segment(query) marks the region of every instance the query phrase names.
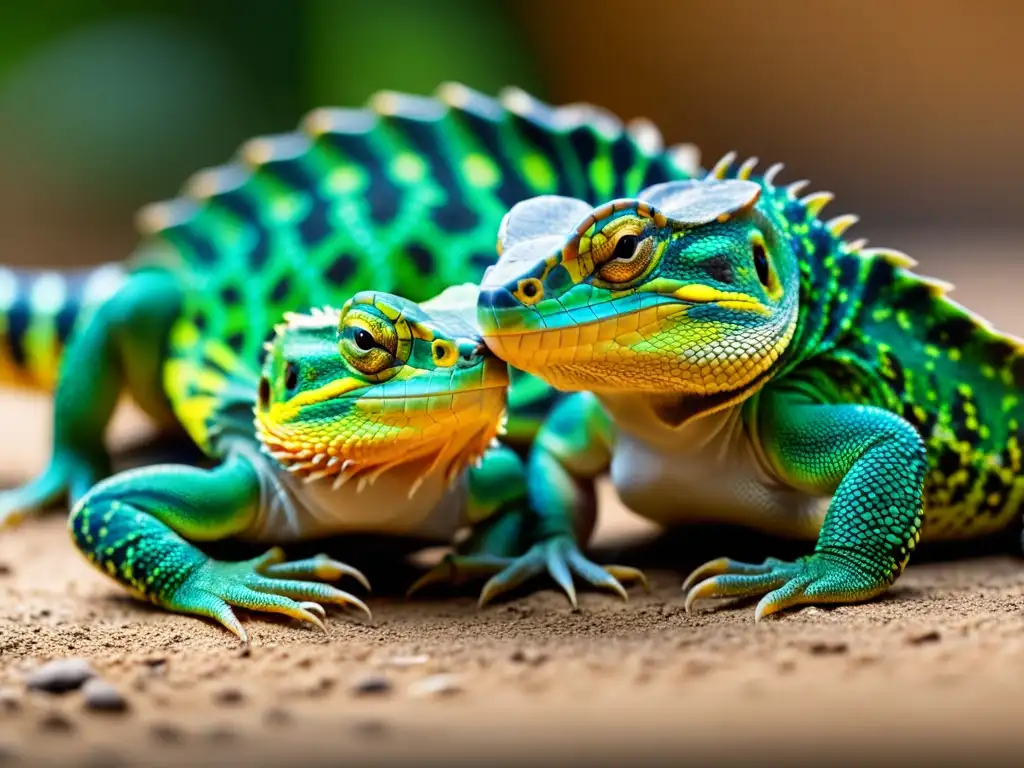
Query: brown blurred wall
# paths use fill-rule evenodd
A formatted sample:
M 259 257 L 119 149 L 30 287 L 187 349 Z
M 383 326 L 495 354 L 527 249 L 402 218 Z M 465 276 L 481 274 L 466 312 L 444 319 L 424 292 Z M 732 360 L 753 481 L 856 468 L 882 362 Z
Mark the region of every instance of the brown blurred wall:
M 1024 3 L 1020 0 L 767 0 L 648 0 L 642 3 L 604 0 L 513 0 L 523 27 L 524 55 L 538 58 L 551 101 L 591 100 L 626 117 L 644 115 L 657 121 L 669 141 L 696 141 L 708 163 L 729 149 L 788 164 L 788 179 L 807 178 L 838 195 L 834 213 L 855 212 L 863 216 L 858 235 L 871 236 L 886 228 L 932 232 L 1024 229 L 1024 153 L 1020 150 L 1024 129 Z M 134 244 L 131 213 L 146 200 L 100 205 L 86 191 L 54 185 L 21 161 L 25 148 L 0 147 L 0 262 L 67 264 L 122 258 Z M 266 127 L 256 125 L 237 140 Z M 181 170 L 181 180 L 195 168 Z
M 834 207 L 858 213 L 870 227 L 1024 228 L 1024 2 L 1009 0 L 650 0 L 638 4 L 615 0 L 525 0 L 519 5 L 550 80 L 550 95 L 557 100 L 593 100 L 627 116 L 644 115 L 657 121 L 668 139 L 698 142 L 708 163 L 731 148 L 767 162 L 785 161 L 792 179 L 805 178 L 840 195 Z

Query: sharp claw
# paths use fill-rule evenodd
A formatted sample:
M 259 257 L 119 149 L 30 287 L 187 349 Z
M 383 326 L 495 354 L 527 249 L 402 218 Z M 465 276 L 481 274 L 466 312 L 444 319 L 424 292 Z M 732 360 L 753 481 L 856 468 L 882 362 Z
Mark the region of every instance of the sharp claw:
M 318 604 L 312 603 L 304 602 L 299 604 L 300 608 L 297 612 L 297 617 L 315 625 L 327 635 L 327 630 L 325 625 L 319 616 L 318 616 L 310 610 L 310 606 L 316 605 L 316 607 L 322 609 Z
M 372 590 L 369 580 L 359 569 L 336 560 L 325 555 L 320 555 L 316 558 L 321 562 L 318 566 L 316 576 L 322 580 L 327 581 L 336 581 L 346 576 L 353 578 L 361 584 L 368 592 Z
M 478 599 L 478 609 L 482 609 L 484 607 L 493 599 L 504 591 L 504 590 L 497 587 L 494 582 L 497 577 L 492 577 L 484 586 Z
M 371 610 L 363 601 L 351 594 L 339 591 L 341 595 L 346 602 L 356 607 L 365 613 L 369 621 L 373 622 L 373 616 Z
M 372 592 L 372 588 L 369 579 L 358 569 L 346 565 L 344 568 L 343 575 L 347 575 L 353 578 L 362 585 L 367 592 Z
M 755 623 L 759 623 L 764 617 L 776 612 L 784 606 L 768 599 L 772 596 L 767 595 L 758 602 L 755 611 Z
M 548 573 L 551 577 L 565 592 L 574 610 L 578 610 L 578 602 L 575 587 L 570 569 L 561 552 L 549 545 L 545 560 Z
M 628 602 L 629 600 L 628 592 L 620 582 L 612 575 L 608 581 L 604 582 L 603 586 L 613 591 L 621 597 L 624 602 Z
M 696 600 L 704 598 L 711 598 L 717 596 L 717 588 L 716 579 L 712 577 L 701 582 L 687 592 L 684 604 L 684 609 L 687 614 L 691 613 L 692 605 Z
M 405 595 L 407 599 L 411 597 L 425 587 L 437 583 L 446 581 L 454 578 L 454 568 L 447 558 L 429 570 L 413 583 L 408 589 Z
M 681 588 L 682 591 L 689 592 L 694 585 L 711 577 L 728 573 L 730 562 L 728 558 L 718 558 L 706 562 L 695 569 L 688 575 Z
M 322 618 L 326 618 L 326 611 L 323 606 L 318 603 L 312 602 L 303 602 L 299 604 L 305 609 L 316 614 Z
M 621 582 L 630 582 L 634 581 L 639 582 L 645 592 L 650 593 L 650 585 L 646 575 L 643 571 L 627 566 L 611 565 L 604 568 L 609 574 Z

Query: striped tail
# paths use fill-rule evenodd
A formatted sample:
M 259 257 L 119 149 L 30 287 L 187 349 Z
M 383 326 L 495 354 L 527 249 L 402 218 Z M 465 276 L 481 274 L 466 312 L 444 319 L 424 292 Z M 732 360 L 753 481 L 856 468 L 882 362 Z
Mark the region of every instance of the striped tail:
M 61 356 L 68 339 L 75 328 L 91 311 L 117 291 L 126 275 L 121 266 L 110 264 L 94 268 L 63 272 L 51 270 L 18 269 L 0 266 L 0 386 L 52 390 L 55 385 Z

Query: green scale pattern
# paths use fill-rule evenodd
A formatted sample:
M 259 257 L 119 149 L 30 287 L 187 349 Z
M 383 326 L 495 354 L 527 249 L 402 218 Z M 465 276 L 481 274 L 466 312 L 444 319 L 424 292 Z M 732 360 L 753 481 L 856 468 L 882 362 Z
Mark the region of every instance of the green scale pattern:
M 650 184 L 689 176 L 686 153 L 662 148 L 648 126 L 633 131 L 606 112 L 583 104 L 552 108 L 512 88 L 496 100 L 458 85 L 447 85 L 433 99 L 385 92 L 373 97 L 367 110 L 322 109 L 310 114 L 296 133 L 256 139 L 241 148 L 237 162 L 196 175 L 182 198 L 144 210 L 139 221 L 148 234 L 137 255 L 140 265 L 168 265 L 185 285 L 182 315 L 171 335 L 166 385 L 178 415 L 200 445 L 206 445 L 219 394 L 233 375 L 250 381 L 264 341 L 284 312 L 337 304 L 360 290 L 373 288 L 420 302 L 457 283 L 477 282 L 495 258 L 495 236 L 504 213 L 518 201 L 541 194 L 573 195 L 588 200 L 627 196 Z M 510 438 L 527 438 L 533 426 L 520 427 L 514 419 L 540 417 L 550 404 L 517 374 L 511 396 Z
M 875 406 L 902 417 L 924 440 L 928 464 L 924 479 L 924 537 L 931 539 L 971 538 L 1002 530 L 1019 515 L 1024 494 L 1021 448 L 1024 407 L 1019 394 L 1024 386 L 1024 349 L 1018 339 L 995 331 L 989 323 L 947 297 L 952 286 L 911 272 L 914 262 L 899 252 L 866 247 L 865 241 L 848 241 L 833 233 L 817 207 L 800 201 L 792 188 L 763 184 L 766 199 L 776 211 L 775 221 L 786 230 L 800 265 L 799 319 L 796 335 L 771 377 L 821 393 L 829 402 L 846 402 Z M 724 177 L 735 177 L 733 168 Z

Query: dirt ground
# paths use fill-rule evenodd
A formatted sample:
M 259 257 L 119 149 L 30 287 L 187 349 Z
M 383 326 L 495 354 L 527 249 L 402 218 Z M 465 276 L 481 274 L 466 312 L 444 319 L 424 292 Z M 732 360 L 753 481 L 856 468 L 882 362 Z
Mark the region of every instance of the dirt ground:
M 207 621 L 165 613 L 129 598 L 116 584 L 90 569 L 70 545 L 61 512 L 0 535 L 0 765 L 47 764 L 118 765 L 337 763 L 586 763 L 597 764 L 681 762 L 838 763 L 894 758 L 932 764 L 1015 762 L 1024 711 L 1024 564 L 1008 541 L 955 561 L 940 552 L 915 563 L 886 597 L 868 605 L 791 611 L 754 625 L 752 602 L 710 604 L 687 616 L 680 583 L 689 567 L 712 556 L 782 554 L 779 543 L 740 544 L 708 531 L 667 538 L 631 516 L 606 493 L 598 544 L 599 557 L 645 567 L 653 583 L 651 595 L 634 590 L 629 603 L 588 591 L 574 613 L 560 594 L 548 589 L 478 611 L 471 590 L 404 601 L 400 593 L 415 571 L 383 562 L 371 565 L 373 624 L 338 610 L 329 615 L 328 633 L 258 615 L 242 616 L 252 644 L 247 654 L 227 632 Z M 0 423 L 5 424 L 0 481 L 9 486 L 42 465 L 47 450 L 49 405 L 43 397 L 6 397 L 0 401 Z M 87 712 L 78 691 L 60 696 L 25 691 L 24 676 L 47 660 L 83 657 L 128 699 L 125 713 Z M 129 411 L 114 429 L 119 446 L 138 440 L 138 424 Z M 1018 313 L 1009 301 L 987 311 L 998 322 Z

